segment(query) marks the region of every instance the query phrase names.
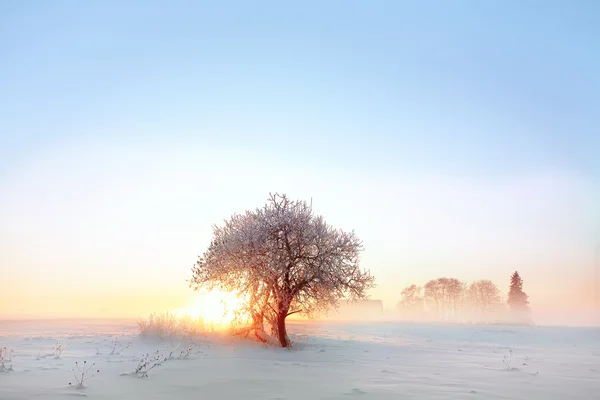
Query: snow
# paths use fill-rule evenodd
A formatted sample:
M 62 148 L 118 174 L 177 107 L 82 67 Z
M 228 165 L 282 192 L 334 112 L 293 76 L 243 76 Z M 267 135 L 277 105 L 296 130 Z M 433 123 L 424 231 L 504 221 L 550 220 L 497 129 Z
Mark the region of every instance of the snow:
M 600 389 L 600 328 L 588 328 L 434 325 L 389 322 L 381 323 L 345 324 L 333 322 L 294 322 L 289 324 L 290 338 L 295 341 L 294 349 L 267 348 L 263 345 L 215 333 L 196 339 L 189 357 L 171 359 L 150 371 L 147 377 L 134 376 L 141 354 L 158 352 L 168 356 L 170 343 L 156 339 L 150 340 L 137 337 L 135 322 L 111 321 L 0 321 L 0 345 L 13 349 L 12 371 L 0 372 L 0 400 L 89 398 L 130 400 L 139 399 L 398 399 L 595 399 Z M 95 363 L 100 372 L 96 376 L 84 382 L 84 390 L 68 386 L 69 382 L 76 383 L 71 371 L 76 362 Z M 124 350 L 119 354 L 109 354 L 116 336 Z M 60 358 L 50 355 L 57 343 L 65 345 Z M 502 362 L 511 349 L 514 354 L 509 368 Z M 189 345 L 183 342 L 174 356 Z

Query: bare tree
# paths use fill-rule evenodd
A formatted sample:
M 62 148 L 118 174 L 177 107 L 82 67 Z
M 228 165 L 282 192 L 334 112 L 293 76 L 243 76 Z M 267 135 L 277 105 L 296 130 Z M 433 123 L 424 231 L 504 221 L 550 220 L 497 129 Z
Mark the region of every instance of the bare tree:
M 400 295 L 402 296 L 397 306 L 398 310 L 402 312 L 413 316 L 416 314 L 422 313 L 423 309 L 423 305 L 422 288 L 414 284 L 405 288 L 404 288 Z
M 450 318 L 456 319 L 459 315 L 459 311 L 462 306 L 465 284 L 454 278 L 449 278 L 444 277 L 431 280 L 424 285 L 424 296 L 429 307 L 438 318 L 446 320 Z
M 477 319 L 488 320 L 491 314 L 498 309 L 501 304 L 500 292 L 497 286 L 490 280 L 480 280 L 472 283 L 469 287 L 467 293 L 468 299 Z
M 433 313 L 437 318 L 441 318 L 445 314 L 444 293 L 444 287 L 440 283 L 438 279 L 434 279 L 427 282 L 424 286 L 424 298 L 428 307 Z
M 362 249 L 362 243 L 353 232 L 345 232 L 329 226 L 321 216 L 314 215 L 312 207 L 303 201 L 291 201 L 284 195 L 273 194 L 263 208 L 234 215 L 221 226 L 213 226 L 213 240 L 209 247 L 193 268 L 190 286 L 196 289 L 217 287 L 227 290 L 250 294 L 247 304 L 255 324 L 260 326 L 266 318 L 275 327 L 274 331 L 281 345 L 286 348 L 290 345 L 285 322 L 288 316 L 298 312 L 310 316 L 336 307 L 340 299 L 354 300 L 367 298 L 367 291 L 374 286 L 374 277 L 359 268 L 359 256 Z
M 455 278 L 440 278 L 445 288 L 446 301 L 448 305 L 448 313 L 445 317 L 450 319 L 457 320 L 460 316 L 460 311 L 463 307 L 464 295 L 466 288 L 466 284 L 462 282 Z

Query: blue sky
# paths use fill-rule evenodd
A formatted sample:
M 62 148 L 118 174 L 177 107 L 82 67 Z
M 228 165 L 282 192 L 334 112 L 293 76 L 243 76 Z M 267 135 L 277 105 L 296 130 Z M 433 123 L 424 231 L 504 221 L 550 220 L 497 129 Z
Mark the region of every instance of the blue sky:
M 146 2 L 4 1 L 0 5 L 0 232 L 5 247 L 0 262 L 12 274 L 38 271 L 38 291 L 55 275 L 90 274 L 92 269 L 106 271 L 96 279 L 109 283 L 113 272 L 125 269 L 134 277 L 150 268 L 145 287 L 169 281 L 159 271 L 172 267 L 172 293 L 189 272 L 189 266 L 206 245 L 211 225 L 235 211 L 260 205 L 271 191 L 284 191 L 302 198 L 314 197 L 317 209 L 332 221 L 361 233 L 367 245 L 365 265 L 400 286 L 441 273 L 463 275 L 465 280 L 481 275 L 509 276 L 512 267 L 531 268 L 531 274 L 540 274 L 552 262 L 559 276 L 570 276 L 575 268 L 582 283 L 598 278 L 594 255 L 599 236 L 600 138 L 600 5 L 593 1 L 478 1 L 300 2 L 293 6 L 274 2 Z M 395 302 L 394 286 L 388 283 L 375 292 L 388 303 Z M 477 255 L 473 240 L 484 237 L 492 252 Z M 398 256 L 396 234 L 412 244 Z M 89 255 L 103 253 L 102 261 L 89 262 Z M 150 258 L 144 251 L 164 247 Z M 480 264 L 495 265 L 479 274 Z M 34 257 L 30 248 L 46 249 Z M 54 291 L 67 286 L 57 281 Z M 524 256 L 515 262 L 515 250 Z

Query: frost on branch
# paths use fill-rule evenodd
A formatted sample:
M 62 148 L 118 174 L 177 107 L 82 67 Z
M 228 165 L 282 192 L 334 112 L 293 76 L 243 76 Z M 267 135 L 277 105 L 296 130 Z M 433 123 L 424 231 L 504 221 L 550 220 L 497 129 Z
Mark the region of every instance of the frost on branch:
M 269 323 L 281 346 L 288 347 L 290 343 L 286 330 L 285 319 L 295 313 L 311 316 L 336 307 L 340 299 L 366 299 L 368 290 L 374 286 L 374 279 L 368 272 L 360 269 L 358 260 L 363 245 L 353 232 L 346 232 L 329 226 L 322 217 L 314 214 L 310 205 L 303 201 L 291 201 L 285 195 L 273 194 L 263 208 L 234 215 L 221 226 L 214 226 L 212 242 L 193 268 L 190 286 L 197 290 L 217 288 L 246 295 L 243 309 L 251 321 L 257 337 L 263 337 L 264 322 Z

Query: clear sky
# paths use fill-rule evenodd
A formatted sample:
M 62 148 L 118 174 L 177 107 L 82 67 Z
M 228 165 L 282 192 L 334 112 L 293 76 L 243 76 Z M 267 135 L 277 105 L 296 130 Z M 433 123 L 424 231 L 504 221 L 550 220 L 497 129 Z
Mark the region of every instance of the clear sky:
M 519 270 L 539 322 L 600 324 L 600 3 L 596 1 L 314 1 L 290 2 L 110 1 L 6 1 L 0 1 L 0 260 L 2 292 L 0 315 L 72 315 L 135 316 L 185 304 L 191 295 L 186 283 L 192 265 L 210 242 L 211 226 L 235 212 L 263 205 L 270 191 L 285 192 L 296 198 L 313 199 L 314 209 L 334 225 L 355 230 L 366 246 L 362 264 L 379 279 L 372 296 L 393 307 L 403 286 L 446 275 L 465 280 L 492 278 L 506 294 L 511 272 Z

